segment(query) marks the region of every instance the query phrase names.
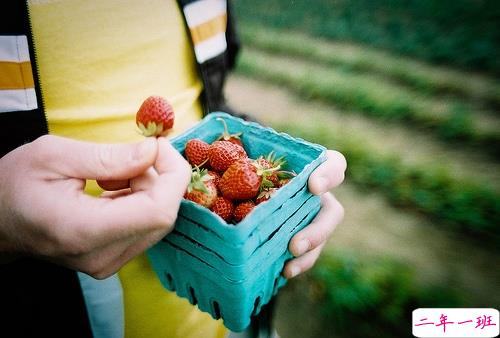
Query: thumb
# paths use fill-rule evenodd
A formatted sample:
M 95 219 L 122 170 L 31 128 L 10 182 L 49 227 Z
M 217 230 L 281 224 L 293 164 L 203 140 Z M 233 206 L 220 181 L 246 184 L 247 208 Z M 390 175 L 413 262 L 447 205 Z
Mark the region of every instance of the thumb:
M 137 176 L 145 171 L 155 163 L 158 150 L 158 145 L 155 138 L 147 138 L 141 142 L 130 144 L 100 144 L 73 140 L 61 137 L 51 136 L 45 138 L 42 150 L 45 154 L 49 153 L 50 163 L 55 164 L 59 173 L 65 176 L 84 179 L 109 180 L 119 180 L 128 179 Z
M 347 167 L 347 163 L 345 157 L 340 152 L 332 150 L 327 150 L 327 160 L 321 164 L 318 168 L 316 168 L 310 176 L 308 182 L 309 191 L 316 195 L 320 195 L 341 184 L 345 177 L 345 172 Z
M 155 164 L 155 168 L 159 175 L 156 179 L 157 183 L 152 191 L 154 199 L 165 208 L 170 206 L 179 204 L 185 192 L 190 181 L 192 172 L 191 167 L 187 161 L 182 156 L 170 143 L 166 138 L 159 138 L 158 141 L 159 148 L 158 153 L 157 160 Z

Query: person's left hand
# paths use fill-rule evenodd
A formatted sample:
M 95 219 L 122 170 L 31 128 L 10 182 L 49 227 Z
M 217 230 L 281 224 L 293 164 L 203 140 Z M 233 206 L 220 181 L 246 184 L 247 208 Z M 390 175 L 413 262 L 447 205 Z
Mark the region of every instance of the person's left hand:
M 344 156 L 339 152 L 332 150 L 328 150 L 327 155 L 327 160 L 318 167 L 311 175 L 308 181 L 308 186 L 311 193 L 321 196 L 321 208 L 318 214 L 310 224 L 293 236 L 289 244 L 289 251 L 296 257 L 285 264 L 283 275 L 287 278 L 292 278 L 312 267 L 320 255 L 321 251 L 336 227 L 342 220 L 344 216 L 344 208 L 334 196 L 329 191 L 343 182 L 347 164 Z

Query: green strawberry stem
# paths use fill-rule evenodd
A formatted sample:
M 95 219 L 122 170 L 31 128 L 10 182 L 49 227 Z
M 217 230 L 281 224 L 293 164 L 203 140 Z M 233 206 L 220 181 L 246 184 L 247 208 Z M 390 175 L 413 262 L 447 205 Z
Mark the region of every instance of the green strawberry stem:
M 161 123 L 157 125 L 155 122 L 150 121 L 147 123 L 147 127 L 142 123 L 140 122 L 137 124 L 140 131 L 142 135 L 146 137 L 155 136 L 164 136 L 163 131 L 164 133 L 163 123 Z
M 197 166 L 196 165 L 193 169 L 190 182 L 187 189 L 189 193 L 193 190 L 197 190 L 208 194 L 208 190 L 205 184 L 205 182 L 211 179 L 211 177 L 208 173 L 208 169 L 202 169 L 202 170 Z
M 266 189 L 270 188 L 274 186 L 273 182 L 268 179 L 269 176 L 274 172 L 279 170 L 280 169 L 280 165 L 270 168 L 264 168 L 258 161 L 254 160 L 253 162 L 252 160 L 252 164 L 256 169 L 256 171 L 257 175 L 262 177 L 262 181 L 259 190 L 261 192 Z
M 293 171 L 289 171 L 281 170 L 277 172 L 277 174 L 279 179 L 285 179 L 292 178 L 298 175 Z
M 276 154 L 274 150 L 272 150 L 265 158 L 273 167 L 278 166 L 283 167 L 286 165 L 286 161 L 284 156 L 282 156 L 278 158 L 276 158 Z
M 240 132 L 235 134 L 231 134 L 229 133 L 226 121 L 222 118 L 221 117 L 217 117 L 216 120 L 222 122 L 223 126 L 224 126 L 224 130 L 222 134 L 217 140 L 222 140 L 220 139 L 228 140 L 232 137 L 236 138 L 240 139 L 239 138 L 242 134 L 242 132 Z

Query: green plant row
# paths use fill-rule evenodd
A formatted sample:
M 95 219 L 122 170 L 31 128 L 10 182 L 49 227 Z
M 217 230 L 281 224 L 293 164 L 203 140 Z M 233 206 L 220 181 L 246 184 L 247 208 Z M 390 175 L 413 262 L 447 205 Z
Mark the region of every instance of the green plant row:
M 478 123 L 481 117 L 477 113 L 473 114 L 463 105 L 453 102 L 444 103 L 420 96 L 399 86 L 384 82 L 371 76 L 347 73 L 330 68 L 323 67 L 310 63 L 303 63 L 288 59 L 276 57 L 253 50 L 246 49 L 240 56 L 236 71 L 242 74 L 288 87 L 307 99 L 319 99 L 349 110 L 354 110 L 370 116 L 383 119 L 402 120 L 415 127 L 430 129 L 436 132 L 439 136 L 448 140 L 457 141 L 467 144 L 481 146 L 483 150 L 492 152 L 496 155 L 500 146 L 500 130 L 490 123 Z
M 498 22 L 500 21 L 500 2 L 493 0 L 437 0 L 318 0 L 314 1 L 304 0 L 275 0 L 271 2 L 264 0 L 239 0 L 234 2 L 238 21 L 288 30 L 293 29 L 316 36 L 336 40 L 353 41 L 394 51 L 403 55 L 409 55 L 435 63 L 452 65 L 489 72 L 500 75 L 500 51 Z
M 493 246 L 500 244 L 500 196 L 490 188 L 465 179 L 459 180 L 453 177 L 445 170 L 427 166 L 423 167 L 405 165 L 399 160 L 391 156 L 379 154 L 368 145 L 351 135 L 343 135 L 339 133 L 332 133 L 332 129 L 328 126 L 323 124 L 302 124 L 298 126 L 292 122 L 273 123 L 274 128 L 342 152 L 346 156 L 348 163 L 347 179 L 355 183 L 364 189 L 377 189 L 383 192 L 394 205 L 410 209 L 428 217 L 440 226 L 451 231 L 460 233 Z
M 409 267 L 394 259 L 375 257 L 360 257 L 354 253 L 338 251 L 334 253 L 324 253 L 310 273 L 308 281 L 315 291 L 315 300 L 325 316 L 325 321 L 340 337 L 406 337 L 410 331 L 411 315 L 412 311 L 420 307 L 467 307 L 458 291 L 437 285 L 417 286 L 414 269 Z
M 288 30 L 284 31 L 250 24 L 241 24 L 240 32 L 244 46 L 248 46 L 283 55 L 294 55 L 314 62 L 318 62 L 328 65 L 339 66 L 349 70 L 372 72 L 387 76 L 426 94 L 452 94 L 458 96 L 481 101 L 494 107 L 500 107 L 500 83 L 490 78 L 483 76 L 431 65 L 378 50 L 369 47 L 330 41 L 325 39 L 314 38 L 305 34 Z

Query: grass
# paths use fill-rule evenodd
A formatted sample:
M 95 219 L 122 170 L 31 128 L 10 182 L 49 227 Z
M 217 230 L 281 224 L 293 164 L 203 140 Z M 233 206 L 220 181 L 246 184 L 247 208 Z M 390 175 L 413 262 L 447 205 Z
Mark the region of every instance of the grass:
M 355 42 L 391 51 L 397 54 L 413 56 L 431 63 L 457 66 L 463 69 L 470 69 L 488 72 L 500 76 L 500 31 L 497 26 L 500 19 L 500 2 L 493 0 L 444 0 L 440 1 L 430 0 L 317 0 L 312 2 L 305 0 L 276 0 L 271 2 L 263 0 L 238 0 L 234 5 L 239 22 L 285 30 L 299 30 L 310 35 L 331 40 Z
M 360 72 L 369 72 L 386 76 L 404 85 L 426 94 L 449 94 L 460 97 L 483 102 L 492 107 L 500 107 L 500 83 L 496 80 L 479 74 L 462 72 L 448 67 L 439 67 L 372 48 L 348 43 L 315 38 L 303 33 L 291 31 L 283 31 L 250 24 L 241 24 L 240 32 L 244 46 L 248 46 L 281 55 L 294 55 L 313 62 L 318 62 L 328 66 L 334 66 Z
M 444 139 L 461 142 L 465 144 L 480 146 L 484 150 L 491 152 L 496 156 L 500 145 L 500 136 L 496 119 L 491 122 L 487 118 L 483 121 L 477 112 L 472 112 L 459 102 L 438 99 L 426 97 L 416 92 L 389 82 L 384 81 L 370 74 L 356 74 L 329 67 L 324 67 L 311 62 L 303 62 L 288 58 L 278 57 L 247 48 L 241 55 L 238 63 L 237 72 L 242 74 L 288 87 L 306 99 L 317 99 L 350 110 L 354 110 L 372 117 L 383 119 L 400 120 L 413 127 L 431 129 Z
M 416 308 L 423 307 L 467 307 L 457 291 L 450 287 L 434 285 L 416 285 L 415 280 L 416 271 L 402 262 L 385 257 L 361 257 L 354 252 L 338 251 L 334 253 L 323 254 L 319 261 L 313 269 L 308 280 L 314 291 L 314 297 L 325 321 L 338 336 L 345 337 L 402 337 L 408 333 L 411 312 Z

